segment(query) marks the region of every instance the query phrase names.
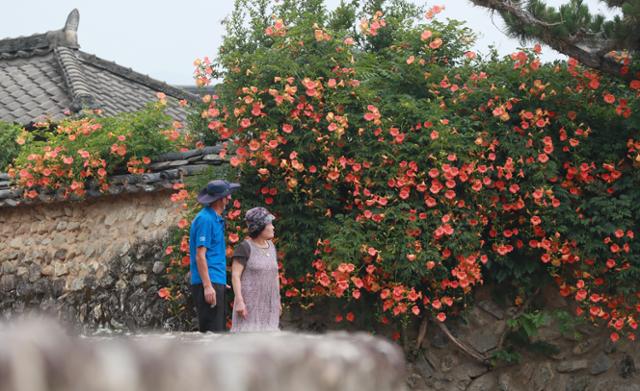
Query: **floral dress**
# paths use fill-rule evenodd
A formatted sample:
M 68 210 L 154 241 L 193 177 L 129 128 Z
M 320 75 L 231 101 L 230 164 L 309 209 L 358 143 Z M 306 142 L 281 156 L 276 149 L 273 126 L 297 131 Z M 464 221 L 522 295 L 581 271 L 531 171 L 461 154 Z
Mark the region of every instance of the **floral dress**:
M 275 247 L 271 241 L 267 241 L 269 247 L 265 249 L 257 246 L 252 240 L 246 240 L 237 246 L 233 256 L 234 261 L 244 263 L 244 269 L 240 279 L 242 294 L 248 314 L 245 319 L 234 310 L 232 316 L 232 325 L 231 332 L 254 332 L 279 331 L 280 305 L 280 296 L 277 257 Z

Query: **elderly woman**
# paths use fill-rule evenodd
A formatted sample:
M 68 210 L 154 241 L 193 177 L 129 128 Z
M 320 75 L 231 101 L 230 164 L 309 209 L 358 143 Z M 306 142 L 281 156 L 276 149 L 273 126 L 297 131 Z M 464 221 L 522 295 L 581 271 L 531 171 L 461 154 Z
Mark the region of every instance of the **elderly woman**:
M 278 266 L 275 246 L 271 240 L 274 236 L 273 215 L 266 209 L 260 206 L 247 211 L 245 217 L 250 237 L 239 244 L 235 249 L 232 261 L 232 282 L 235 298 L 231 332 L 245 332 L 278 331 L 281 308 L 281 301 L 279 287 Z

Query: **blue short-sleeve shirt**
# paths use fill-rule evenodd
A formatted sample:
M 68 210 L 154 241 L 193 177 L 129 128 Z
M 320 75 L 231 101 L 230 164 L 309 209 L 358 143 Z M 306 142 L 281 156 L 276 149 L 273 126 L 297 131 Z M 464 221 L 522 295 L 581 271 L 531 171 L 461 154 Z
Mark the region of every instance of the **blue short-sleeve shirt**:
M 206 247 L 206 257 L 208 268 L 209 277 L 212 283 L 222 284 L 226 284 L 226 265 L 225 224 L 224 219 L 220 216 L 210 207 L 204 207 L 196 216 L 191 225 L 190 232 L 190 260 L 191 284 L 201 284 L 202 280 L 198 272 L 196 261 L 197 247 Z

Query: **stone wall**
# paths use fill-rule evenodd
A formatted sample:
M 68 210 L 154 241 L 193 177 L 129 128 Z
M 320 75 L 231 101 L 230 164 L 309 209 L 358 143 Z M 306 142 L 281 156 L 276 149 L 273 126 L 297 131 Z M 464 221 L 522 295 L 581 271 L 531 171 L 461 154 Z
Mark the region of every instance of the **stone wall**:
M 158 278 L 163 272 L 161 243 L 169 228 L 177 223 L 179 214 L 167 191 L 97 198 L 82 202 L 69 202 L 7 208 L 0 208 L 0 290 L 1 295 L 0 310 L 6 318 L 30 309 L 38 309 L 50 312 L 73 323 L 90 327 L 117 326 L 147 327 L 159 324 L 165 312 L 157 306 L 163 306 L 157 295 Z
M 557 286 L 548 286 L 532 299 L 528 311 L 542 308 L 548 315 L 547 320 L 529 342 L 505 338 L 503 347 L 515 346 L 521 358 L 508 362 L 498 356 L 500 342 L 510 320 L 521 314 L 523 310 L 495 297 L 491 287 L 485 286 L 477 289 L 474 304 L 457 316 L 447 317 L 446 326 L 455 339 L 471 351 L 488 359 L 484 362 L 471 357 L 457 346 L 433 320 L 427 324 L 425 337 L 420 346 L 416 346 L 420 323 L 416 320 L 407 323 L 406 336 L 398 340 L 398 345 L 404 347 L 408 363 L 407 385 L 409 390 L 422 391 L 640 391 L 640 342 L 632 342 L 622 338 L 616 344 L 609 340 L 610 329 L 603 326 L 597 327 L 586 321 L 562 316 L 576 312 L 571 301 L 559 296 Z M 286 311 L 280 326 L 326 333 L 338 329 L 356 330 L 356 326 L 347 322 L 335 323 L 334 318 L 337 313 L 344 313 L 344 309 L 334 300 L 316 300 L 310 309 Z M 376 324 L 362 324 L 358 327 L 372 327 L 376 335 L 391 336 L 397 328 Z
M 0 325 L 0 391 L 55 391 L 59 390 L 108 391 L 134 390 L 141 391 L 206 390 L 247 391 L 404 391 L 404 360 L 401 350 L 388 341 L 361 333 L 355 334 L 337 333 L 320 336 L 282 333 L 231 335 L 188 333 L 137 335 L 125 338 L 78 338 L 68 336 L 52 323 L 37 319 L 10 325 Z
M 640 352 L 637 343 L 624 340 L 613 343 L 608 338 L 610 331 L 604 327 L 596 327 L 585 322 L 566 329 L 556 317 L 551 316 L 529 343 L 518 346 L 519 360 L 511 364 L 495 359 L 495 355 L 508 320 L 518 313 L 518 309 L 511 307 L 501 307 L 489 299 L 481 299 L 463 317 L 446 322 L 458 341 L 487 357 L 494 358 L 487 363 L 481 363 L 460 350 L 439 328 L 432 325 L 421 347 L 412 358 L 408 383 L 410 389 L 425 391 L 565 391 L 640 391 L 640 375 L 637 371 L 637 366 L 640 361 Z M 571 311 L 570 305 L 559 296 L 542 304 L 548 312 L 554 309 Z

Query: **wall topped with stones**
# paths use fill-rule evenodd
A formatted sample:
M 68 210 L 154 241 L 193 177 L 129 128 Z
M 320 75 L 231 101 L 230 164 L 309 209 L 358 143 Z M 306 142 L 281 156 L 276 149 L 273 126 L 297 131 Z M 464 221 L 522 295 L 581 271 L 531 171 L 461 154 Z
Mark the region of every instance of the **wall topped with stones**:
M 86 195 L 81 197 L 63 190 L 37 189 L 37 195 L 33 199 L 27 190 L 19 187 L 7 173 L 0 173 L 0 314 L 6 318 L 30 309 L 46 310 L 83 327 L 134 328 L 156 326 L 166 327 L 175 320 L 166 319 L 166 302 L 159 301 L 157 293 L 164 268 L 161 259 L 163 254 L 162 241 L 171 226 L 175 226 L 180 218 L 176 205 L 170 199 L 174 186 L 183 183 L 186 177 L 197 175 L 226 162 L 220 145 L 167 153 L 154 158 L 147 173 L 109 176 L 109 189 L 104 193 L 95 181 L 87 181 Z M 185 314 L 180 329 L 189 327 L 190 311 L 181 311 Z
M 176 204 L 170 200 L 170 190 L 164 191 L 107 196 L 78 202 L 66 202 L 13 207 L 0 209 L 0 301 L 0 309 L 6 318 L 30 309 L 46 310 L 75 323 L 91 327 L 107 326 L 112 328 L 122 326 L 143 327 L 159 324 L 165 311 L 157 307 L 165 305 L 158 300 L 158 278 L 165 268 L 161 261 L 163 252 L 161 243 L 170 228 L 181 218 Z
M 27 205 L 68 201 L 79 201 L 106 196 L 130 193 L 151 192 L 171 189 L 176 183 L 182 183 L 184 177 L 196 175 L 206 170 L 212 166 L 218 166 L 227 161 L 221 155 L 223 150 L 221 145 L 217 145 L 180 152 L 171 152 L 155 157 L 149 167 L 150 171 L 143 174 L 130 174 L 114 175 L 109 177 L 109 187 L 105 192 L 101 188 L 100 183 L 95 180 L 88 180 L 85 184 L 87 193 L 83 196 L 68 192 L 66 188 L 52 189 L 45 189 L 38 187 L 31 189 L 22 188 L 11 178 L 9 174 L 0 172 L 0 208 Z M 31 194 L 30 190 L 36 190 L 36 195 Z

